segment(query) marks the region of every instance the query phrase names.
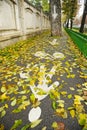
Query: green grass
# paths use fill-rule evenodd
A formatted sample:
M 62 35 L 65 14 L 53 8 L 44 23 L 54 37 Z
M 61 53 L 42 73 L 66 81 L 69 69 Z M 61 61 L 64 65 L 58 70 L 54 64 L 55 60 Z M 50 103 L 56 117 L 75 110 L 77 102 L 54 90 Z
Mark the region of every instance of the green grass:
M 65 31 L 66 29 L 66 31 L 73 41 L 78 47 L 81 52 L 85 57 L 86 59 L 87 57 L 87 35 L 83 34 L 80 33 L 66 28 Z

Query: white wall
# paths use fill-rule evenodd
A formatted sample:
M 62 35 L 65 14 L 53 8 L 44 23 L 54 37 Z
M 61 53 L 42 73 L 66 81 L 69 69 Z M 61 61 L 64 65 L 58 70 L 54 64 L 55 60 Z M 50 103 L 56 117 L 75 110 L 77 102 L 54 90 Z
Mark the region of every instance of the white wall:
M 4 0 L 0 1 L 0 48 L 4 48 L 3 47 L 8 45 L 12 43 L 13 42 L 12 40 L 14 39 L 14 43 L 16 38 L 16 41 L 21 39 L 26 39 L 28 34 L 30 34 L 38 31 L 42 31 L 42 30 L 50 28 L 49 18 L 41 11 L 43 10 L 40 10 L 40 11 L 31 5 L 28 1 L 29 0 Z
M 15 29 L 16 25 L 15 20 L 14 9 L 14 5 L 11 1 L 7 0 L 8 1 L 2 0 L 4 1 L 0 1 L 0 30 L 5 29 Z

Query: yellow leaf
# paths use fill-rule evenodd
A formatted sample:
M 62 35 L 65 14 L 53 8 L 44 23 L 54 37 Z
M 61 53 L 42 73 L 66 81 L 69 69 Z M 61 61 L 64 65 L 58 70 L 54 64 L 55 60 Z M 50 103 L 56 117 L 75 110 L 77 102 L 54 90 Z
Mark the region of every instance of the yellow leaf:
M 68 96 L 68 99 L 71 99 L 72 97 L 72 95 L 70 93 Z
M 63 115 L 62 116 L 63 118 L 67 118 L 68 115 L 67 114 L 66 110 L 65 110 Z
M 56 112 L 59 113 L 64 113 L 64 108 L 60 108 L 56 109 Z
M 55 98 L 60 98 L 60 93 L 55 90 L 52 89 L 50 92 L 52 93 Z
M 78 120 L 80 125 L 85 125 L 87 120 L 87 114 L 81 113 L 80 112 Z
M 68 68 L 65 68 L 65 70 L 69 75 L 70 73 L 70 72 Z
M 77 95 L 74 96 L 77 100 L 82 101 L 84 100 L 81 96 Z
M 52 128 L 57 128 L 58 126 L 57 122 L 53 122 L 52 124 Z
M 70 113 L 73 119 L 75 116 L 75 110 L 70 110 Z
M 3 108 L 3 111 L 1 113 L 1 117 L 5 116 L 6 112 Z
M 39 85 L 42 85 L 43 83 L 43 81 L 38 79 L 39 81 Z
M 81 103 L 79 106 L 77 103 L 75 107 L 77 112 L 82 113 L 80 112 L 84 111 L 84 107 Z
M 66 91 L 62 91 L 61 93 L 62 95 L 66 95 L 68 93 Z
M 42 129 L 42 130 L 46 130 L 47 128 L 45 125 Z
M 41 78 L 44 74 L 44 72 L 38 72 L 38 74 Z
M 70 87 L 70 90 L 74 91 L 75 89 L 72 87 Z
M 36 93 L 39 95 L 45 95 L 46 93 L 43 89 L 39 88 L 37 88 L 38 92 Z
M 67 74 L 67 78 L 75 78 L 75 74 L 69 74 L 68 76 Z
M 80 75 L 81 78 L 83 78 L 87 79 L 87 76 L 86 75 L 82 76 Z
M 80 100 L 76 99 L 74 99 L 74 104 L 76 105 L 80 105 L 81 104 Z
M 63 108 L 60 108 L 56 109 L 56 113 L 59 117 L 60 116 L 64 118 L 67 118 L 67 113 L 65 109 Z
M 1 90 L 2 93 L 6 92 L 6 87 L 2 87 Z
M 33 103 L 37 100 L 36 99 L 35 97 L 33 93 L 32 95 L 31 93 L 30 98 L 31 103 Z
M 37 120 L 31 123 L 31 128 L 33 128 L 40 124 L 40 123 L 42 120 L 43 119 L 38 119 L 40 120 Z
M 32 106 L 35 107 L 39 106 L 41 102 L 37 100 L 36 100 Z
M 81 84 L 77 84 L 77 86 L 76 84 L 77 88 L 81 88 Z
M 69 67 L 70 67 L 70 63 L 67 61 L 64 63 Z
M 30 83 L 31 86 L 33 86 L 35 82 L 34 80 L 31 80 Z
M 64 100 L 58 100 L 57 102 L 60 104 L 58 106 L 63 108 L 64 106 Z
M 15 98 L 11 103 L 11 106 L 15 106 L 17 101 Z
M 59 103 L 58 107 L 59 106 L 60 107 L 64 107 L 64 103 Z
M 71 78 L 75 78 L 75 74 L 71 74 Z
M 8 104 L 5 104 L 5 108 L 8 108 Z
M 5 93 L 1 95 L 0 98 L 2 100 L 9 99 L 10 97 L 5 94 L 7 93 Z
M 70 110 L 74 109 L 74 107 L 68 107 L 68 110 Z
M 19 110 L 23 110 L 24 108 L 24 111 L 29 104 L 30 106 L 30 102 L 28 101 L 23 101 L 22 103 L 18 108 Z
M 86 81 L 83 85 L 82 83 L 83 86 L 87 87 L 87 83 Z

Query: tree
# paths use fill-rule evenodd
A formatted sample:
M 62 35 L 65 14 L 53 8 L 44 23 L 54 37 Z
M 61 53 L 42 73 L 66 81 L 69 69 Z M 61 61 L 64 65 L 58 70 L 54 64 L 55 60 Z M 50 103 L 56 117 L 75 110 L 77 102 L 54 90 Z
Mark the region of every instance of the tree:
M 40 3 L 41 3 L 42 6 L 44 11 L 50 11 L 50 15 L 51 27 L 51 35 L 56 36 L 61 36 L 62 31 L 61 30 L 61 0 L 49 0 L 50 4 L 49 5 L 48 0 L 30 0 L 35 6 Z
M 63 0 L 62 2 L 62 6 L 63 14 L 65 18 L 65 24 L 68 29 L 69 26 L 69 9 L 70 11 L 69 7 L 70 9 L 70 4 L 68 0 Z
M 31 4 L 32 3 L 34 6 L 39 7 L 37 6 L 42 6 L 44 12 L 49 12 L 49 7 L 48 0 L 29 0 Z
M 87 10 L 87 0 L 85 2 L 85 6 L 82 18 L 80 29 L 79 31 L 82 33 L 84 32 L 84 25 L 86 20 Z
M 63 0 L 62 5 L 62 7 L 64 15 L 66 15 L 66 27 L 70 27 L 72 29 L 73 22 L 75 15 L 76 17 L 77 9 L 77 0 Z M 69 25 L 69 23 L 70 23 L 70 24 Z
M 44 13 L 45 12 L 49 12 L 49 4 L 48 0 L 42 0 L 42 5 Z
M 54 36 L 61 36 L 62 31 L 61 30 L 61 1 L 59 0 L 50 0 L 50 13 L 51 27 L 51 35 Z
M 41 6 L 42 0 L 29 0 L 30 3 L 36 7 L 36 8 L 41 9 Z

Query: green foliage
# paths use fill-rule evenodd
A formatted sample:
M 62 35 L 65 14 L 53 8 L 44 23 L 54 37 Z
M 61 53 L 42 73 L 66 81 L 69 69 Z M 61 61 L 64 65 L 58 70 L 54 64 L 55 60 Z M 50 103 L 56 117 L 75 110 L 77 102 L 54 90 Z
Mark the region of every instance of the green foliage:
M 63 0 L 62 3 L 62 7 L 63 13 L 65 16 L 65 21 L 68 21 L 70 18 L 73 22 L 74 17 L 76 16 L 77 10 L 77 0 Z
M 44 11 L 48 12 L 49 10 L 49 5 L 48 0 L 42 0 L 42 6 Z
M 49 10 L 49 5 L 48 0 L 30 0 L 30 4 L 31 3 L 35 6 L 37 7 L 42 6 L 43 10 L 43 11 L 48 12 Z

